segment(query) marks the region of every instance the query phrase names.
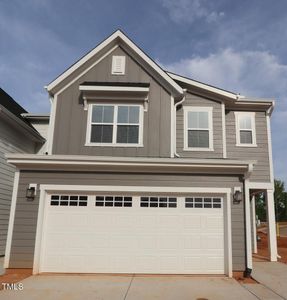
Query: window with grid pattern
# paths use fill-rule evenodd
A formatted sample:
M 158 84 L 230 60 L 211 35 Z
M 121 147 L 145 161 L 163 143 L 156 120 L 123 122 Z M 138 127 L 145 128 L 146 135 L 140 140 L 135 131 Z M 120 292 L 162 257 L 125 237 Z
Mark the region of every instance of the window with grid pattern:
M 98 195 L 100 196 L 96 196 L 95 205 L 95 206 L 100 207 L 132 207 L 132 197 L 128 196 L 110 196 Z
M 139 105 L 103 105 L 93 104 L 91 108 L 90 134 L 90 138 L 89 142 L 93 144 L 104 145 L 139 145 L 142 139 L 141 134 L 142 124 L 141 111 L 142 107 Z
M 78 195 L 51 195 L 50 205 L 53 206 L 87 206 L 88 196 Z
M 236 123 L 237 131 L 236 129 L 237 146 L 256 146 L 256 142 L 255 123 L 255 113 L 251 112 L 235 112 L 236 119 Z
M 185 131 L 184 146 L 185 150 L 204 150 L 213 151 L 213 135 L 212 112 L 212 107 L 184 107 L 184 117 Z
M 214 197 L 186 197 L 185 200 L 185 207 L 188 208 L 221 208 L 222 206 L 222 198 Z
M 150 207 L 167 208 L 176 208 L 177 206 L 177 198 L 173 197 L 141 197 L 140 200 L 140 206 L 143 207 Z

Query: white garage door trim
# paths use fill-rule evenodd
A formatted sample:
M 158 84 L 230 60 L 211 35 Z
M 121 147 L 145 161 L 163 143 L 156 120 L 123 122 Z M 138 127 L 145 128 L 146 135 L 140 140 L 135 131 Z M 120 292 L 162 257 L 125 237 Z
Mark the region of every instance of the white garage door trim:
M 48 193 L 65 191 L 66 192 L 107 192 L 136 193 L 138 194 L 143 192 L 171 194 L 175 195 L 190 194 L 221 194 L 226 196 L 226 205 L 224 205 L 224 246 L 225 274 L 232 278 L 232 255 L 231 232 L 231 188 L 202 188 L 180 187 L 158 187 L 136 186 L 100 186 L 78 185 L 40 185 L 40 194 L 38 215 L 36 235 L 33 270 L 33 274 L 38 274 L 40 265 L 41 249 L 43 233 L 43 227 L 45 216 L 45 200 Z

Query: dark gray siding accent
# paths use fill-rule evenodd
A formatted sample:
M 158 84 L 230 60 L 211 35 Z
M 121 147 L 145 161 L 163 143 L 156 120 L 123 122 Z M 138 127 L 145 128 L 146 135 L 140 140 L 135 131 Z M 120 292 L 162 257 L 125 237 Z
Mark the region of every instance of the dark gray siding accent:
M 89 155 L 122 156 L 170 157 L 170 141 L 171 137 L 170 128 L 170 124 L 171 98 L 169 93 L 161 86 L 121 48 L 117 48 L 89 71 L 58 95 L 53 145 L 53 154 Z M 148 111 L 144 113 L 144 122 L 143 139 L 144 147 L 139 148 L 135 147 L 107 147 L 85 146 L 86 131 L 87 125 L 87 111 L 84 111 L 83 105 L 81 104 L 79 86 L 83 81 L 125 82 L 141 82 L 150 83 Z M 111 72 L 112 55 L 126 55 L 126 75 L 112 75 Z
M 20 176 L 18 196 L 15 214 L 15 221 L 13 234 L 11 251 L 10 268 L 32 268 L 34 251 L 37 221 L 39 198 L 39 190 L 36 198 L 33 202 L 27 202 L 25 196 L 26 189 L 29 183 L 47 184 L 86 185 L 106 185 L 108 190 L 110 185 L 131 186 L 162 186 L 164 191 L 164 187 L 170 186 L 185 187 L 218 187 L 231 188 L 235 186 L 243 187 L 239 178 L 235 176 L 215 176 L 193 175 L 165 174 L 145 174 L 137 173 L 133 174 L 121 173 L 105 173 L 83 172 L 79 173 L 75 172 L 50 172 L 22 171 Z M 232 237 L 233 259 L 233 270 L 244 270 L 245 266 L 245 241 L 244 239 L 243 204 L 235 205 L 231 203 L 232 221 Z
M 256 135 L 257 147 L 240 147 L 236 146 L 236 134 L 235 119 L 235 115 L 233 111 L 226 112 L 226 130 L 227 152 L 227 157 L 231 159 L 250 160 L 256 160 L 258 161 L 250 178 L 250 181 L 257 182 L 270 182 L 270 168 L 269 164 L 268 143 L 267 128 L 266 117 L 265 112 L 256 112 L 255 115 L 256 131 Z
M 5 255 L 5 250 L 7 235 L 9 219 L 12 194 L 14 178 L 15 167 L 7 163 L 5 157 L 5 153 L 24 153 L 22 152 L 34 153 L 35 144 L 16 131 L 11 125 L 9 125 L 0 118 L 0 255 Z
M 222 120 L 221 103 L 189 93 L 187 92 L 186 99 L 183 104 L 184 107 L 190 106 L 213 107 L 213 137 L 214 151 L 184 151 L 184 117 L 183 106 L 177 111 L 176 122 L 176 132 L 177 148 L 177 152 L 181 157 L 198 158 L 223 158 L 222 128 Z

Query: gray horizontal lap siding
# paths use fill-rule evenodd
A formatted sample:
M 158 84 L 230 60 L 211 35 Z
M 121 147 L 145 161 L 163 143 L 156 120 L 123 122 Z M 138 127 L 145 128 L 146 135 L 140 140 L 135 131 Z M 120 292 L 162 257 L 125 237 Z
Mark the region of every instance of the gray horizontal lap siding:
M 11 202 L 13 187 L 15 167 L 7 163 L 5 156 L 6 153 L 22 153 L 24 152 L 33 153 L 35 148 L 35 143 L 31 142 L 21 134 L 18 132 L 13 127 L 9 125 L 0 118 L 0 256 L 5 254 L 5 250 L 7 235 L 9 219 Z
M 70 86 L 58 95 L 54 136 L 53 149 L 53 154 L 90 155 L 120 156 L 157 157 L 170 157 L 170 122 L 171 98 L 164 88 L 159 85 L 153 78 L 126 53 L 121 48 L 117 48 L 100 62 Z M 143 147 L 105 147 L 85 146 L 87 122 L 87 113 L 81 104 L 79 86 L 84 81 L 123 82 L 146 82 L 150 84 L 148 111 L 144 113 Z M 126 75 L 112 75 L 111 72 L 112 55 L 126 55 Z
M 223 158 L 222 129 L 222 119 L 221 104 L 206 98 L 189 93 L 187 93 L 186 98 L 184 102 L 182 107 L 177 111 L 176 122 L 176 132 L 177 148 L 177 152 L 181 157 L 196 158 Z M 213 137 L 214 151 L 184 151 L 184 116 L 183 107 L 189 107 L 187 106 L 206 107 L 213 107 Z
M 233 111 L 226 112 L 226 131 L 227 153 L 228 158 L 232 159 L 251 160 L 257 160 L 257 163 L 254 167 L 254 169 L 250 178 L 250 181 L 257 182 L 270 182 L 270 167 L 269 163 L 268 142 L 267 128 L 266 117 L 265 112 L 255 112 L 256 135 L 257 147 L 240 147 L 236 146 L 236 140 L 235 115 Z
M 37 220 L 39 197 L 39 190 L 36 199 L 32 202 L 27 202 L 25 197 L 26 189 L 29 183 L 47 184 L 84 185 L 107 185 L 107 192 L 110 185 L 125 186 L 162 186 L 164 191 L 164 187 L 170 186 L 185 187 L 226 187 L 242 186 L 242 184 L 237 176 L 215 176 L 193 175 L 163 174 L 149 174 L 101 173 L 83 172 L 79 173 L 75 172 L 42 172 L 22 171 L 20 177 L 17 203 L 16 207 L 15 218 L 11 251 L 11 258 L 9 266 L 11 268 L 15 267 L 32 268 L 34 251 Z M 232 236 L 233 258 L 233 270 L 244 270 L 245 263 L 244 238 L 243 204 L 237 205 L 231 204 L 232 216 Z

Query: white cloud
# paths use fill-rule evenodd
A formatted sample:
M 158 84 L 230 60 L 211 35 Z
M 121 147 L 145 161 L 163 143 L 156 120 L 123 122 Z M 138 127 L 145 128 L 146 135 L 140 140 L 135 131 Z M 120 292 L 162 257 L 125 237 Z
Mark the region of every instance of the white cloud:
M 285 130 L 287 123 L 287 86 L 286 82 L 287 74 L 287 65 L 280 63 L 277 57 L 267 52 L 257 51 L 245 51 L 239 52 L 228 48 L 204 57 L 196 56 L 163 66 L 167 70 L 231 91 L 252 97 L 275 98 L 276 102 L 275 111 L 272 118 L 273 144 L 273 154 L 275 166 L 275 173 L 277 177 L 283 179 L 287 183 L 286 155 L 287 143 L 287 138 Z
M 183 22 L 187 23 L 191 23 L 198 19 L 205 19 L 209 23 L 218 21 L 221 18 L 225 16 L 224 12 L 220 11 L 216 11 L 211 8 L 210 5 L 213 2 L 209 0 L 161 0 L 162 5 L 167 9 L 172 20 L 177 23 Z

